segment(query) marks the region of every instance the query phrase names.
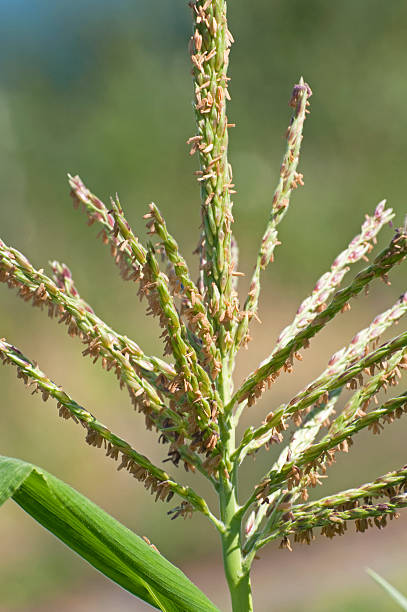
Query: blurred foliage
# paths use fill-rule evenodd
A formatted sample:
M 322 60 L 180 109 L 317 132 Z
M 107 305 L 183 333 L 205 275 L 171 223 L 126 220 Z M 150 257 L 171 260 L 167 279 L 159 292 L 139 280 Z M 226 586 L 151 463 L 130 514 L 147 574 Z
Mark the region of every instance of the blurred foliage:
M 117 191 L 135 229 L 144 235 L 143 214 L 152 198 L 160 206 L 192 266 L 199 225 L 199 191 L 192 174 L 197 162 L 189 157 L 185 142 L 194 132 L 190 70 L 187 45 L 191 25 L 185 0 L 83 0 L 60 4 L 46 0 L 0 0 L 0 130 L 1 238 L 24 252 L 39 268 L 55 257 L 70 265 L 79 289 L 100 315 L 123 332 L 133 335 L 146 351 L 161 351 L 155 335 L 156 326 L 146 319 L 132 287 L 122 285 L 105 249 L 95 241 L 96 229 L 87 227 L 83 216 L 71 208 L 65 172 L 79 173 L 87 184 L 105 200 Z M 404 110 L 407 88 L 405 76 L 405 37 L 407 5 L 403 0 L 329 3 L 322 0 L 258 0 L 250 5 L 242 0 L 230 1 L 230 25 L 237 42 L 231 53 L 232 99 L 228 117 L 238 125 L 231 135 L 231 156 L 238 193 L 235 198 L 235 233 L 240 245 L 242 271 L 249 274 L 269 208 L 283 150 L 291 88 L 302 73 L 313 89 L 312 112 L 306 124 L 300 170 L 305 174 L 305 186 L 294 194 L 292 208 L 281 228 L 282 244 L 264 284 L 263 328 L 256 331 L 250 367 L 267 353 L 267 325 L 272 340 L 294 311 L 296 305 L 349 239 L 357 232 L 365 214 L 384 196 L 398 212 L 398 224 L 405 213 L 407 116 Z M 31 398 L 8 370 L 0 369 L 2 407 L 1 452 L 36 463 L 65 479 L 139 533 L 146 533 L 171 560 L 184 560 L 184 570 L 200 549 L 200 558 L 209 557 L 215 546 L 215 537 L 196 516 L 192 522 L 168 523 L 163 505 L 152 507 L 150 497 L 124 474 L 114 477 L 111 464 L 79 441 L 82 432 L 61 422 L 36 398 Z M 4 287 L 0 287 L 1 333 L 39 362 L 45 371 L 154 460 L 161 461 L 162 452 L 150 436 L 146 436 L 111 377 L 100 376 L 100 370 L 78 357 L 78 342 L 67 340 L 65 330 L 46 320 L 42 313 L 30 310 Z M 65 568 L 62 547 L 53 548 L 28 521 L 21 522 L 21 513 L 8 504 L 0 516 L 0 533 L 6 550 L 14 551 L 16 539 L 21 555 L 10 551 L 0 590 L 20 567 L 26 578 L 25 596 L 10 588 L 6 606 L 25 610 L 34 605 L 39 591 L 56 590 L 56 573 L 48 568 Z M 380 439 L 384 454 L 374 452 L 371 437 L 361 435 L 361 445 L 332 470 L 332 487 L 349 486 L 402 464 L 405 430 L 402 423 Z M 300 370 L 296 386 L 324 365 L 327 356 L 375 314 L 394 302 L 403 287 L 401 275 L 391 288 L 374 290 L 369 298 L 359 298 L 359 311 L 322 338 L 307 369 Z M 62 589 L 69 590 L 84 568 L 68 559 Z M 328 609 L 363 610 L 374 604 L 333 595 L 343 604 Z M 277 404 L 293 383 L 287 380 L 272 401 Z M 259 457 L 255 469 L 260 474 L 272 456 Z M 250 366 L 244 356 L 239 375 Z M 24 550 L 31 536 L 38 543 Z M 261 418 L 261 411 L 249 415 Z

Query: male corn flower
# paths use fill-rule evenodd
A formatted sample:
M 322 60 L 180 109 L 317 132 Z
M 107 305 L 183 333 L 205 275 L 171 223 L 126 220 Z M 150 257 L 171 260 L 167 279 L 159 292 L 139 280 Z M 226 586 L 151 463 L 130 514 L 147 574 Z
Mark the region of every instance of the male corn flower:
M 232 234 L 234 185 L 228 155 L 228 133 L 232 125 L 227 116 L 229 54 L 233 39 L 226 21 L 226 0 L 190 0 L 194 28 L 190 42 L 196 124 L 196 133 L 188 140 L 191 155 L 197 155 L 199 167 L 195 172 L 201 194 L 202 231 L 198 242 L 199 276 L 196 283 L 158 207 L 151 203 L 145 216 L 149 233 L 159 242 L 143 245 L 130 226 L 118 197 L 105 204 L 76 176 L 68 176 L 74 206 L 83 210 L 90 224 L 99 225 L 99 237 L 109 249 L 123 279 L 133 284 L 140 299 L 146 302 L 147 314 L 158 318 L 162 333 L 164 358 L 146 354 L 137 343 L 106 324 L 80 295 L 67 265 L 52 261 L 50 275 L 34 266 L 19 251 L 0 240 L 0 278 L 22 298 L 66 326 L 69 335 L 82 342 L 82 353 L 114 373 L 121 388 L 126 390 L 135 409 L 144 415 L 146 428 L 156 432 L 158 441 L 167 447 L 165 460 L 175 469 L 180 465 L 209 479 L 219 497 L 219 513 L 211 509 L 198 491 L 182 484 L 182 477 L 172 475 L 155 465 L 48 378 L 38 365 L 5 339 L 0 340 L 0 354 L 4 364 L 15 365 L 18 377 L 34 392 L 55 401 L 59 415 L 84 427 L 86 443 L 101 449 L 153 493 L 157 501 L 179 500 L 167 512 L 171 519 L 203 512 L 218 530 L 222 543 L 225 571 L 235 612 L 252 610 L 250 567 L 258 550 L 274 539 L 289 550 L 294 542 L 312 542 L 317 530 L 329 538 L 343 534 L 352 521 L 359 532 L 374 526 L 381 530 L 407 503 L 407 466 L 376 478 L 373 482 L 309 502 L 308 490 L 321 484 L 338 452 L 349 452 L 358 432 L 366 428 L 375 434 L 407 413 L 407 392 L 396 389 L 407 366 L 407 330 L 381 344 L 381 336 L 407 313 L 407 292 L 332 356 L 323 372 L 281 405 L 273 408 L 262 423 L 257 419 L 254 405 L 282 374 L 292 372 L 314 336 L 336 316 L 349 310 L 352 300 L 380 278 L 388 284 L 388 273 L 407 256 L 407 227 L 397 228 L 386 249 L 369 259 L 379 233 L 395 216 L 384 200 L 364 220 L 359 231 L 300 305 L 292 322 L 280 334 L 274 347 L 261 364 L 234 391 L 232 377 L 237 351 L 250 342 L 250 322 L 258 317 L 261 274 L 274 259 L 279 240 L 278 227 L 289 210 L 292 192 L 304 182 L 298 168 L 304 123 L 310 108 L 311 87 L 301 78 L 293 89 L 289 104 L 292 114 L 286 134 L 287 145 L 254 268 L 248 294 L 242 301 L 236 289 L 239 276 L 236 241 Z M 285 442 L 280 454 L 244 501 L 238 497 L 239 467 L 249 455 Z M 239 418 L 246 408 L 251 410 L 253 424 L 238 438 Z M 367 265 L 342 289 L 342 281 L 353 265 L 363 259 Z M 383 388 L 392 395 L 382 404 L 377 397 Z M 339 399 L 347 392 L 347 398 L 342 408 Z

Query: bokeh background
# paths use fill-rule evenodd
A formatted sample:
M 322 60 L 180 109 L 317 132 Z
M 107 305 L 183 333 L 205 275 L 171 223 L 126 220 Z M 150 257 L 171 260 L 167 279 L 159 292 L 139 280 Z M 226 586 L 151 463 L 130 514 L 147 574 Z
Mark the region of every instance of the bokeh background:
M 131 286 L 123 284 L 109 256 L 81 213 L 72 209 L 65 173 L 79 173 L 88 185 L 104 199 L 117 192 L 136 231 L 144 236 L 143 214 L 152 199 L 161 207 L 193 270 L 197 266 L 192 252 L 198 239 L 199 195 L 193 172 L 197 160 L 190 158 L 185 142 L 194 132 L 190 70 L 187 48 L 191 19 L 186 0 L 75 0 L 69 3 L 46 0 L 0 0 L 0 236 L 25 253 L 37 267 L 46 267 L 49 260 L 58 259 L 70 265 L 80 291 L 108 323 L 133 337 L 148 352 L 161 353 L 155 321 L 147 320 Z M 260 325 L 255 326 L 250 350 L 241 356 L 235 377 L 238 381 L 268 353 L 281 328 L 290 321 L 300 301 L 357 231 L 366 214 L 385 196 L 396 210 L 399 224 L 406 212 L 406 52 L 407 4 L 402 0 L 328 3 L 322 0 L 259 0 L 230 2 L 230 26 L 236 40 L 231 56 L 231 102 L 228 117 L 238 125 L 231 135 L 231 156 L 238 193 L 235 197 L 235 234 L 240 244 L 240 270 L 250 275 L 278 172 L 290 110 L 287 105 L 292 86 L 302 74 L 313 88 L 312 112 L 306 123 L 301 165 L 306 184 L 293 195 L 291 211 L 281 227 L 282 246 L 264 278 Z M 225 612 L 229 608 L 216 535 L 198 515 L 191 521 L 169 521 L 165 506 L 154 504 L 141 486 L 120 471 L 97 450 L 84 445 L 82 429 L 58 419 L 52 405 L 30 396 L 9 367 L 0 369 L 1 401 L 0 453 L 34 462 L 73 485 L 139 534 L 148 536 L 168 558 L 180 566 Z M 407 521 L 404 515 L 383 532 L 353 533 L 330 542 L 318 537 L 311 547 L 297 547 L 291 555 L 271 545 L 256 564 L 253 577 L 256 611 L 377 611 L 398 609 L 363 572 L 367 564 L 407 592 Z M 103 578 L 10 502 L 0 509 L 0 612 L 147 610 L 146 606 Z M 159 464 L 164 456 L 153 435 L 144 432 L 143 420 L 133 412 L 113 379 L 81 356 L 81 345 L 39 310 L 30 308 L 4 286 L 0 287 L 1 332 L 85 406 Z M 354 301 L 352 311 L 337 318 L 320 335 L 293 376 L 286 376 L 246 418 L 255 422 L 321 371 L 330 355 L 405 291 L 406 264 L 393 273 L 390 288 L 378 282 L 367 296 Z M 368 433 L 358 434 L 358 444 L 332 468 L 323 492 L 356 485 L 406 463 L 406 424 L 398 421 L 376 440 Z M 245 494 L 274 458 L 271 451 L 244 465 Z M 389 242 L 393 229 L 384 229 L 381 244 Z M 247 289 L 247 280 L 241 281 L 242 297 Z

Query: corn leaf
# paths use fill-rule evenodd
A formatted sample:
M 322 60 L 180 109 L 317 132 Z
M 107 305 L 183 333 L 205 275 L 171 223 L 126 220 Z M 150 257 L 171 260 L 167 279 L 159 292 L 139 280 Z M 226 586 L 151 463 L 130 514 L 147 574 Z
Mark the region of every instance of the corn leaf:
M 122 587 L 154 607 L 165 612 L 220 612 L 195 585 L 177 568 L 151 547 L 146 542 L 85 497 L 65 483 L 38 467 L 17 459 L 0 456 L 0 505 L 11 498 L 36 520 L 97 569 Z

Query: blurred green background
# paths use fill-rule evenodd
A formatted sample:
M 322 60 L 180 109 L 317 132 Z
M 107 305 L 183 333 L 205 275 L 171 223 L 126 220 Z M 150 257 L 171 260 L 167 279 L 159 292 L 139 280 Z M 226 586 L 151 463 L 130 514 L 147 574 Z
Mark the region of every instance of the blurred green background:
M 185 140 L 194 133 L 190 66 L 187 49 L 191 21 L 186 0 L 75 0 L 69 3 L 46 0 L 0 0 L 0 236 L 26 254 L 37 267 L 46 267 L 49 260 L 58 259 L 70 265 L 81 293 L 108 323 L 133 337 L 148 352 L 162 353 L 155 322 L 145 318 L 134 288 L 122 283 L 106 249 L 96 239 L 97 229 L 87 227 L 84 216 L 71 206 L 65 173 L 78 173 L 102 199 L 117 192 L 136 231 L 145 236 L 142 216 L 153 199 L 164 213 L 194 271 L 199 221 L 199 193 L 193 174 L 197 161 L 189 157 Z M 407 6 L 404 0 L 329 3 L 324 0 L 230 1 L 230 27 L 237 41 L 232 50 L 229 119 L 238 125 L 231 135 L 231 157 L 236 185 L 234 231 L 240 246 L 240 271 L 250 274 L 278 174 L 290 111 L 288 104 L 292 86 L 302 74 L 313 90 L 312 112 L 306 123 L 300 171 L 305 175 L 305 186 L 294 193 L 291 211 L 281 227 L 282 245 L 265 277 L 261 310 L 262 326 L 255 325 L 251 350 L 240 357 L 236 377 L 238 381 L 268 353 L 281 328 L 290 321 L 300 301 L 358 230 L 364 216 L 385 196 L 396 210 L 399 224 L 406 212 L 406 52 Z M 149 537 L 167 557 L 179 565 L 224 610 L 229 610 L 216 535 L 198 515 L 191 521 L 169 521 L 163 505 L 154 504 L 143 488 L 84 442 L 82 430 L 57 418 L 52 405 L 30 396 L 8 367 L 0 369 L 1 400 L 0 453 L 33 461 L 71 484 L 138 533 Z M 332 542 L 318 538 L 311 548 L 297 547 L 291 555 L 271 545 L 254 567 L 255 610 L 377 611 L 398 609 L 363 572 L 367 564 L 407 592 L 406 518 L 402 516 L 382 533 L 370 531 L 362 537 L 353 532 Z M 144 610 L 148 608 L 98 575 L 9 501 L 0 512 L 0 611 Z M 133 412 L 111 376 L 81 357 L 81 345 L 41 312 L 30 308 L 3 285 L 0 289 L 1 334 L 29 355 L 75 398 L 158 463 L 165 457 L 154 436 L 144 432 L 142 419 Z M 405 264 L 393 274 L 390 288 L 380 283 L 320 335 L 293 377 L 286 376 L 246 418 L 255 422 L 320 372 L 330 355 L 405 290 Z M 332 468 L 324 492 L 355 485 L 406 463 L 406 425 L 399 421 L 375 440 L 370 434 L 358 434 L 358 444 Z M 272 461 L 271 451 L 244 466 L 247 489 Z M 393 230 L 384 229 L 381 244 L 389 241 Z M 248 281 L 242 280 L 242 297 Z

